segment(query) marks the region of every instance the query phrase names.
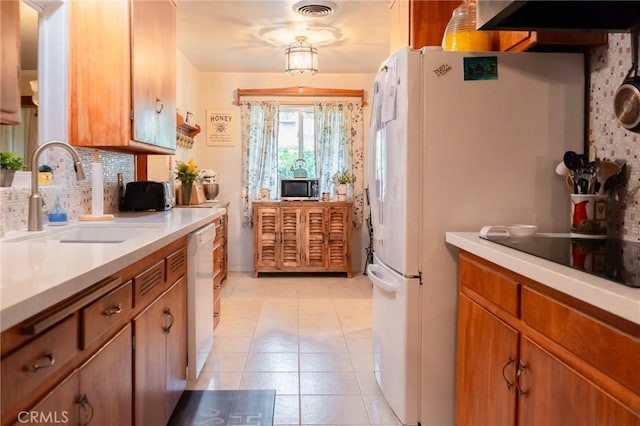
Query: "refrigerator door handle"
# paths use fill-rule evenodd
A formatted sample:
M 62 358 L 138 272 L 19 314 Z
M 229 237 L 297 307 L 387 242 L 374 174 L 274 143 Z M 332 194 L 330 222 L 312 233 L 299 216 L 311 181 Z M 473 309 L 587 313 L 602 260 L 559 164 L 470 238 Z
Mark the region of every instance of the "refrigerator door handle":
M 388 293 L 396 293 L 397 285 L 394 281 L 392 276 L 390 280 L 384 280 L 386 274 L 384 269 L 380 265 L 374 264 L 368 264 L 367 270 L 370 279 L 375 286 L 384 291 Z

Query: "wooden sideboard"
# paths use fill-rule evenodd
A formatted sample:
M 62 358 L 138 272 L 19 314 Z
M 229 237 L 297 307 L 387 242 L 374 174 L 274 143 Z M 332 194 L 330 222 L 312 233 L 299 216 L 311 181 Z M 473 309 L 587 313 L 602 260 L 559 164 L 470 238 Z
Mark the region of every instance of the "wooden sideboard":
M 345 272 L 351 278 L 351 228 L 352 202 L 288 201 L 253 202 L 254 246 L 254 278 L 261 272 Z

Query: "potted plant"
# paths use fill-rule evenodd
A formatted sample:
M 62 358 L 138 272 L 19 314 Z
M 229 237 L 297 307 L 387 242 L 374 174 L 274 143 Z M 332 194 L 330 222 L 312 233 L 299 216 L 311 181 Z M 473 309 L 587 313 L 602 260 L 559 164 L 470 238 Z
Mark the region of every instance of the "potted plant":
M 0 152 L 0 187 L 11 187 L 13 180 L 15 172 L 16 171 L 25 169 L 24 159 L 13 152 Z
M 349 185 L 355 182 L 355 178 L 346 168 L 341 172 L 336 172 L 332 177 L 334 185 L 334 189 L 337 201 L 343 201 L 347 200 L 347 190 Z
M 191 201 L 191 196 L 193 184 L 197 179 L 199 174 L 197 167 L 192 158 L 186 163 L 181 161 L 177 161 L 176 166 L 176 174 L 175 179 L 181 182 L 181 200 L 183 205 L 189 205 Z

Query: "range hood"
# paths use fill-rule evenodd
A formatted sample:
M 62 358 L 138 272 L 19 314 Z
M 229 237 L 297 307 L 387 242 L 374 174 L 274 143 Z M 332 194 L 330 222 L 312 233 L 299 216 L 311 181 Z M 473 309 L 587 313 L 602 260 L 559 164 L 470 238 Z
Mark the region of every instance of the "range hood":
M 477 14 L 476 19 L 478 29 L 487 30 L 542 31 L 586 31 L 629 32 L 633 28 L 640 25 L 640 1 L 581 1 L 577 0 L 561 1 L 539 1 L 535 0 L 523 1 L 489 0 L 477 0 Z

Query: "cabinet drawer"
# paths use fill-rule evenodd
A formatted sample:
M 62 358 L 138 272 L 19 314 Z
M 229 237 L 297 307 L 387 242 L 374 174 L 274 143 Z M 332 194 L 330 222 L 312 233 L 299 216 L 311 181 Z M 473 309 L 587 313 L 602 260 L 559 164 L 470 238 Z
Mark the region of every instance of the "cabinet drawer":
M 135 306 L 147 303 L 162 293 L 165 281 L 165 260 L 163 259 L 140 274 L 134 277 L 134 300 Z
M 128 319 L 132 309 L 132 282 L 130 281 L 122 286 L 105 295 L 90 305 L 81 310 L 81 348 L 84 349 L 96 340 L 105 334 L 117 324 L 122 323 Z
M 460 275 L 459 277 L 461 286 L 467 287 L 496 305 L 503 310 L 517 318 L 519 315 L 519 295 L 520 283 L 514 279 L 511 278 L 490 267 L 461 254 L 460 259 Z
M 187 258 L 186 248 L 182 248 L 166 257 L 166 269 L 167 283 L 172 284 L 178 280 L 178 279 L 186 274 Z
M 78 352 L 78 340 L 77 336 L 78 318 L 77 314 L 73 314 L 12 354 L 2 359 L 1 366 L 2 416 L 4 424 L 6 417 L 22 407 L 17 406 L 38 392 L 45 391 L 46 381 L 56 375 Z
M 640 395 L 640 369 L 638 369 L 637 355 L 640 354 L 640 337 L 627 334 L 569 306 L 553 300 L 548 297 L 524 286 L 522 293 L 522 320 L 529 325 L 571 352 Z

